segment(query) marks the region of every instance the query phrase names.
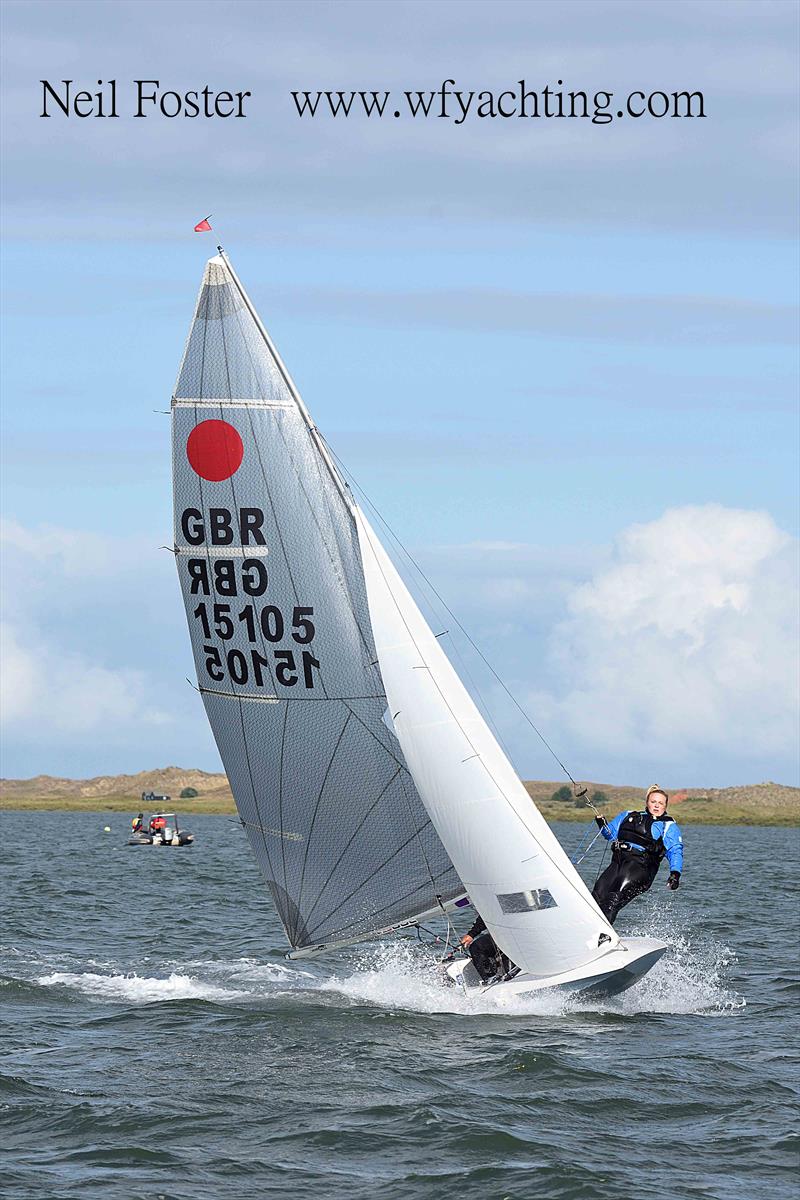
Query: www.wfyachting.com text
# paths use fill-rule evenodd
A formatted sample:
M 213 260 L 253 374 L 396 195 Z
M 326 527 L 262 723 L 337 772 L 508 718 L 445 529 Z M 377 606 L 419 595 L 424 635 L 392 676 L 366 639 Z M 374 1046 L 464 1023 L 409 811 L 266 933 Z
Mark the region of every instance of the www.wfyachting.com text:
M 456 89 L 456 80 L 448 79 L 438 89 L 429 91 L 404 91 L 395 95 L 394 102 L 390 91 L 343 90 L 291 92 L 298 116 L 312 118 L 318 116 L 341 118 L 364 116 L 370 118 L 395 117 L 432 118 L 448 120 L 459 126 L 469 118 L 587 119 L 594 124 L 607 124 L 622 117 L 661 119 L 705 118 L 704 94 L 700 91 L 634 90 L 615 102 L 615 92 L 563 91 L 563 80 L 558 80 L 556 88 L 528 89 L 524 79 L 517 81 L 515 87 L 501 91 Z

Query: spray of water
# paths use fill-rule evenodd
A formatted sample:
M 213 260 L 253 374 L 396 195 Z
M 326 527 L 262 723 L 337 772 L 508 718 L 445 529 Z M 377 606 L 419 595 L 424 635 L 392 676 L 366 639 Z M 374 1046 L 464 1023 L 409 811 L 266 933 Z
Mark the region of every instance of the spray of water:
M 733 991 L 726 982 L 727 970 L 737 962 L 734 952 L 707 932 L 694 930 L 688 925 L 683 925 L 673 911 L 663 910 L 646 913 L 646 924 L 635 935 L 656 937 L 666 942 L 669 948 L 661 960 L 636 986 L 618 998 L 617 1008 L 625 1014 L 647 1013 L 724 1015 L 745 1007 L 745 999 Z
M 631 1016 L 644 1013 L 723 1015 L 744 1007 L 745 1001 L 725 984 L 726 969 L 736 961 L 732 951 L 706 934 L 698 935 L 677 926 L 671 917 L 664 916 L 641 931 L 641 935 L 660 937 L 670 948 L 656 966 L 631 989 L 617 997 L 594 1000 L 552 991 L 521 996 L 505 996 L 501 986 L 467 996 L 458 988 L 448 986 L 441 971 L 436 968 L 434 959 L 412 943 L 387 943 L 362 954 L 350 973 L 336 975 L 318 983 L 320 988 L 342 994 L 354 1001 L 429 1013 L 450 1012 L 466 1015 L 501 1012 L 505 1015 L 562 1015 L 572 1012 L 598 1011 Z
M 141 1004 L 166 1001 L 193 999 L 220 1002 L 242 998 L 243 993 L 209 984 L 187 975 L 173 973 L 166 978 L 144 977 L 134 974 L 109 974 L 62 972 L 55 972 L 38 978 L 37 982 L 43 987 L 64 987 L 77 990 L 90 997 L 100 1000 Z
M 128 973 L 111 963 L 89 962 L 36 975 L 40 986 L 73 989 L 97 1001 L 140 1004 L 189 999 L 220 1003 L 245 1001 L 250 1004 L 277 997 L 324 995 L 328 1003 L 340 1002 L 430 1014 L 449 1013 L 465 1016 L 484 1014 L 560 1016 L 575 1012 L 604 1012 L 633 1016 L 643 1013 L 722 1015 L 744 1007 L 745 1001 L 726 985 L 726 970 L 736 961 L 731 951 L 704 931 L 699 933 L 678 923 L 673 913 L 647 911 L 643 916 L 646 927 L 640 932 L 666 940 L 670 948 L 656 966 L 630 990 L 615 998 L 593 999 L 551 991 L 515 997 L 504 993 L 501 986 L 466 995 L 447 980 L 434 949 L 410 940 L 395 940 L 354 951 L 336 966 L 319 962 L 310 969 L 304 965 L 246 958 L 153 963 L 153 974 Z

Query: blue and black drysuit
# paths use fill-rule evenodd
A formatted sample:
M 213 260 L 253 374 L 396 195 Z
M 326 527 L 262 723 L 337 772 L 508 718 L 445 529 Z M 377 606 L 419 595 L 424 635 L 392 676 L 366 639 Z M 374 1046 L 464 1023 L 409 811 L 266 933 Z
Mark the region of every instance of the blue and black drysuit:
M 649 812 L 624 811 L 607 823 L 596 818 L 604 837 L 612 843 L 612 859 L 610 864 L 597 880 L 592 894 L 612 925 L 620 910 L 633 899 L 651 887 L 663 858 L 667 856 L 670 868 L 669 886 L 674 890 L 678 885 L 683 865 L 683 839 L 677 823 L 668 814 L 655 820 Z

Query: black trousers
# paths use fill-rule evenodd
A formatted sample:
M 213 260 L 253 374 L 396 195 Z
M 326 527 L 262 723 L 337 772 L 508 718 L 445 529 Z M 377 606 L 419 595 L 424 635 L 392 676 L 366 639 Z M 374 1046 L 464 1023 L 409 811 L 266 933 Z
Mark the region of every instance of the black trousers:
M 615 850 L 612 854 L 611 862 L 598 878 L 593 889 L 593 896 L 612 925 L 621 909 L 636 897 L 649 890 L 657 874 L 659 863 L 650 856 L 636 851 Z
M 491 935 L 488 931 L 484 930 L 469 945 L 468 952 L 476 969 L 482 980 L 488 980 L 499 974 L 506 974 L 511 968 L 510 960 L 499 950 Z

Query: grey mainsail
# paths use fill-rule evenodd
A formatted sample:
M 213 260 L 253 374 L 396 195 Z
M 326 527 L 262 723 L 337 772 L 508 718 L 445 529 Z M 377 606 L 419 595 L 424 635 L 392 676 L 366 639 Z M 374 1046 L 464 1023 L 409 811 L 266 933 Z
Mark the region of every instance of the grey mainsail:
M 207 264 L 172 403 L 175 525 L 174 546 L 201 693 L 241 818 L 293 949 L 360 940 L 437 908 L 463 893 L 463 887 L 423 807 L 393 729 L 372 634 L 357 527 L 347 490 L 320 443 L 301 402 L 226 257 L 222 253 Z

